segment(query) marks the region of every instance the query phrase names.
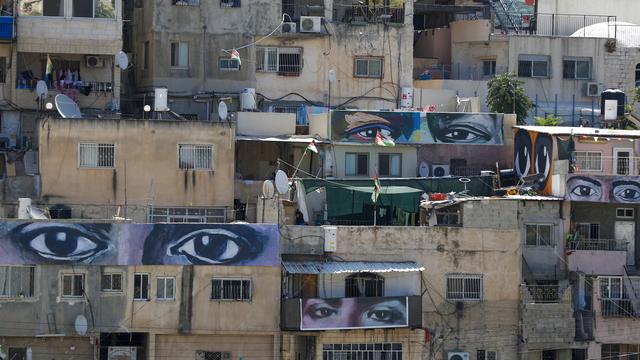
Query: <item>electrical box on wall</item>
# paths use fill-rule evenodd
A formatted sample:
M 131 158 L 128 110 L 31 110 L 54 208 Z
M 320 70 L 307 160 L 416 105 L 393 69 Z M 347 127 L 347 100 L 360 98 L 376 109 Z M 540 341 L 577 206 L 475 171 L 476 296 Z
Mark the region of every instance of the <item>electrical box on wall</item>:
M 337 250 L 337 227 L 333 226 L 325 226 L 324 229 L 324 252 L 336 252 Z

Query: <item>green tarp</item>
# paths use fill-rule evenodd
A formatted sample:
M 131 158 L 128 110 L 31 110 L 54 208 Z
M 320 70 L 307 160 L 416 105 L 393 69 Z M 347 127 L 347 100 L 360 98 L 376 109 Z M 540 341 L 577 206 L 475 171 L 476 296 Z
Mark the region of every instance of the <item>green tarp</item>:
M 374 205 L 372 198 L 373 186 L 365 187 L 348 187 L 331 186 L 326 189 L 328 215 L 330 218 L 353 214 L 358 214 L 363 213 L 363 209 L 365 205 Z M 383 207 L 396 207 L 401 209 L 406 212 L 417 213 L 419 209 L 420 198 L 423 192 L 422 190 L 404 186 L 381 186 L 379 195 L 377 205 Z

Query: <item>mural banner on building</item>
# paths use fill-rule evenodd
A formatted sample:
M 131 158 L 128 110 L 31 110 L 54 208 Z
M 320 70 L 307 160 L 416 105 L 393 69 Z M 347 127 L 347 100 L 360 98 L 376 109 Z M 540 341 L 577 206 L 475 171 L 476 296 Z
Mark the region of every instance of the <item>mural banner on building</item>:
M 634 204 L 640 204 L 640 178 L 637 176 L 605 176 L 582 174 L 575 174 L 567 176 L 566 195 L 566 199 L 574 201 L 579 201 L 609 203 Z
M 536 190 L 543 195 L 552 195 L 552 174 L 554 154 L 554 140 L 551 135 L 543 133 L 534 132 L 530 132 L 524 129 L 517 129 L 515 134 L 514 143 L 514 171 L 518 178 L 534 176 L 538 178 L 535 180 Z
M 301 300 L 301 330 L 328 330 L 351 329 L 382 328 L 408 327 L 408 297 L 358 297 L 356 298 L 339 298 L 327 299 L 313 298 Z
M 367 111 L 339 111 L 331 112 L 332 140 L 340 142 L 367 143 L 373 144 L 378 131 L 384 138 L 391 139 L 397 144 L 435 144 L 439 143 L 462 144 L 503 144 L 503 114 L 475 113 L 427 113 L 413 112 Z
M 84 264 L 107 265 L 224 265 L 247 266 L 280 266 L 279 253 L 279 234 L 277 225 L 253 224 L 170 224 L 87 223 L 18 222 L 0 222 L 0 264 Z

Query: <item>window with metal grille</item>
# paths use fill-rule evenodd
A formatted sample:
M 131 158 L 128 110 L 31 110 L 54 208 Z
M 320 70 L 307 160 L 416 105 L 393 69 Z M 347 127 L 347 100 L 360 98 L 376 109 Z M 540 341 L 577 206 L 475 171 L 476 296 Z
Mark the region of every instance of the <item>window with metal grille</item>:
M 379 176 L 396 177 L 401 177 L 402 159 L 402 154 L 378 154 L 379 170 Z
M 479 360 L 498 360 L 498 352 L 496 351 L 481 350 L 477 350 L 477 354 L 476 359 Z
M 447 281 L 447 300 L 482 300 L 483 296 L 483 276 L 480 274 L 448 274 L 446 279 Z
M 172 4 L 174 5 L 183 6 L 197 6 L 200 4 L 200 0 L 172 0 Z
M 632 208 L 617 208 L 616 211 L 616 216 L 617 218 L 628 219 L 633 219 L 634 217 L 634 209 Z
M 226 57 L 220 57 L 218 66 L 220 71 L 238 71 L 240 68 L 240 64 L 238 60 L 237 59 L 233 59 Z
M 229 8 L 240 8 L 241 6 L 241 0 L 220 0 L 220 7 Z
M 563 59 L 563 78 L 568 79 L 591 79 L 591 58 L 587 57 L 571 57 Z
M 29 298 L 34 296 L 35 290 L 35 266 L 0 266 L 0 298 Z
M 0 57 L 0 83 L 5 83 L 6 81 L 6 57 Z
M 384 58 L 380 57 L 356 57 L 354 63 L 354 77 L 373 78 L 383 78 L 383 68 Z
M 8 359 L 13 360 L 27 360 L 27 348 L 23 348 L 9 347 L 8 350 Z
M 276 72 L 280 75 L 293 76 L 297 76 L 301 73 L 303 65 L 302 58 L 302 48 L 292 47 L 264 47 L 258 46 L 256 49 L 256 71 L 263 72 Z
M 82 297 L 84 294 L 84 282 L 85 278 L 84 274 L 62 274 L 62 297 Z
M 518 77 L 535 77 L 546 78 L 550 77 L 550 57 L 545 55 L 520 55 L 518 63 Z
M 172 277 L 157 277 L 157 285 L 156 289 L 157 291 L 156 298 L 159 300 L 175 300 L 175 279 Z
M 142 273 L 135 273 L 134 276 L 134 297 L 133 295 L 134 300 L 149 300 L 149 283 L 150 285 L 149 279 L 150 275 Z
M 578 223 L 576 226 L 576 230 L 580 235 L 584 239 L 595 240 L 600 239 L 600 224 L 594 223 Z
M 368 168 L 369 162 L 369 153 L 345 153 L 345 176 L 369 176 Z
M 148 222 L 151 223 L 225 223 L 227 218 L 227 212 L 226 208 L 201 208 L 179 207 L 150 207 L 148 210 Z
M 95 143 L 79 143 L 78 162 L 80 168 L 115 168 L 115 144 Z
M 553 228 L 554 228 L 552 224 L 525 224 L 526 238 L 526 246 L 555 246 L 555 242 L 553 234 Z
M 202 351 L 196 351 L 196 360 L 230 360 L 231 358 L 231 352 L 222 352 Z
M 178 144 L 178 161 L 180 169 L 199 170 L 214 170 L 213 155 L 213 145 L 199 144 Z
M 122 278 L 124 276 L 120 273 L 104 273 L 101 278 L 101 287 L 102 291 L 107 292 L 120 292 L 123 290 L 122 283 Z
M 482 62 L 483 72 L 483 76 L 494 76 L 496 73 L 496 60 L 485 60 Z
M 171 67 L 178 68 L 188 68 L 189 64 L 189 44 L 186 42 L 173 42 L 170 44 L 171 48 L 171 54 L 170 63 Z
M 579 171 L 602 171 L 602 152 L 586 151 L 577 151 L 573 154 L 575 154 L 576 166 Z
M 349 344 L 323 344 L 323 360 L 345 360 L 349 359 L 356 360 L 402 360 L 403 358 L 402 343 L 351 343 Z
M 380 297 L 384 296 L 384 290 L 385 282 L 384 277 L 377 274 L 369 273 L 357 273 L 347 277 L 345 281 L 345 297 Z
M 226 300 L 247 301 L 251 300 L 251 280 L 247 279 L 233 279 L 213 278 L 212 283 L 211 300 Z

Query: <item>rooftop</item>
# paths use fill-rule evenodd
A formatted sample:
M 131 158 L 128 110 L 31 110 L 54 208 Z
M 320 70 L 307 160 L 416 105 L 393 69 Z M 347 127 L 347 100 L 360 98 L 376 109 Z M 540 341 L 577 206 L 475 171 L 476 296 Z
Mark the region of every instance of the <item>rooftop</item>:
M 565 135 L 588 136 L 605 136 L 625 138 L 640 138 L 640 130 L 629 130 L 607 129 L 583 127 L 574 127 L 552 126 L 514 126 L 514 128 L 541 133 L 544 133 L 552 135 Z

